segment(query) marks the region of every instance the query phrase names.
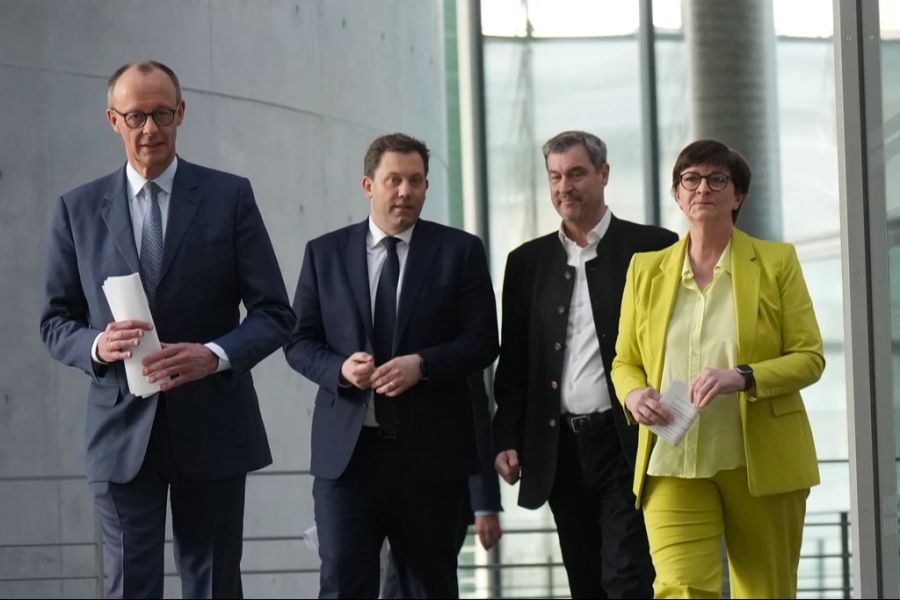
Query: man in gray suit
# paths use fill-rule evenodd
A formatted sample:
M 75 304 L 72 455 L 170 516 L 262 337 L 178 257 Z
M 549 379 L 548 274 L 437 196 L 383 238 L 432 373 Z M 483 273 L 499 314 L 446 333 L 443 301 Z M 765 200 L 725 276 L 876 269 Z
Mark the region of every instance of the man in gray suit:
M 246 473 L 272 463 L 250 369 L 287 339 L 294 320 L 276 258 L 247 179 L 191 164 L 175 155 L 176 133 L 186 111 L 176 73 L 156 61 L 121 66 L 109 80 L 107 117 L 111 126 L 123 139 L 127 162 L 113 173 L 72 190 L 58 199 L 51 229 L 41 335 L 54 359 L 82 370 L 90 377 L 86 425 L 87 471 L 103 533 L 107 597 L 163 597 L 163 556 L 167 495 L 171 494 L 175 555 L 185 598 L 242 597 L 240 566 Z M 144 398 L 130 394 L 123 364 L 152 325 L 139 321 L 114 321 L 101 288 L 105 278 L 139 272 L 163 349 L 143 360 L 143 371 L 149 382 L 163 381 L 160 393 Z M 246 308 L 246 317 L 240 321 L 240 303 Z

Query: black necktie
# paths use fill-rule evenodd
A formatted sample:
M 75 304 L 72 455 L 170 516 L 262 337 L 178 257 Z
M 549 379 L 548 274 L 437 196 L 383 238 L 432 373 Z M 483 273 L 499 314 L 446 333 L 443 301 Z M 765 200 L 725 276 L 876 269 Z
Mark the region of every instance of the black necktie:
M 400 267 L 396 247 L 399 240 L 393 237 L 386 237 L 381 241 L 387 253 L 377 284 L 374 312 L 374 350 L 375 364 L 380 365 L 392 359 L 396 317 L 397 292 Z M 396 403 L 394 399 L 375 393 L 375 417 L 381 428 L 387 433 L 396 435 L 398 428 L 398 420 Z

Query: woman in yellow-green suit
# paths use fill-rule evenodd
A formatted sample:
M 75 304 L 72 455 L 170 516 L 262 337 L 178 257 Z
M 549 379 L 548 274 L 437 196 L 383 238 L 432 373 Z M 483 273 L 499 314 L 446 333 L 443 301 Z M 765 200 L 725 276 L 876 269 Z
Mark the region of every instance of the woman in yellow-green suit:
M 654 587 L 657 598 L 720 597 L 722 584 L 721 538 L 723 533 L 728 550 L 732 598 L 794 597 L 808 490 L 819 482 L 816 452 L 800 390 L 818 380 L 824 368 L 821 334 L 793 245 L 756 239 L 733 227 L 739 211 L 747 197 L 751 172 L 741 155 L 715 140 L 693 142 L 682 151 L 673 170 L 672 190 L 690 225 L 687 237 L 663 251 L 635 255 L 628 271 L 612 375 L 618 397 L 623 399 L 628 419 L 641 425 L 633 490 L 645 517 L 656 576 Z M 689 400 L 700 412 L 680 443 L 674 446 L 654 435 L 647 426 L 669 422 L 673 414 L 660 402 L 660 395 L 677 379 L 687 383 Z

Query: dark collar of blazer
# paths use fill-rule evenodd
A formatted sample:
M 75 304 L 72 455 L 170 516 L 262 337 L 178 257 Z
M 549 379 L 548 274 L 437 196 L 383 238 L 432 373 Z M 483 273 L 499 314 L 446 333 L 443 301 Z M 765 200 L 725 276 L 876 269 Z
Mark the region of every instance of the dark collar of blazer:
M 607 230 L 597 247 L 597 257 L 586 263 L 587 270 L 591 270 L 599 265 L 622 256 L 626 270 L 633 253 L 632 246 L 633 240 L 626 239 L 622 221 L 611 214 L 611 220 Z M 558 265 L 560 269 L 565 269 L 568 264 L 568 257 L 566 249 L 559 238 L 559 230 L 536 240 L 542 242 L 540 250 L 537 254 L 537 259 L 539 263 Z M 605 278 L 612 277 L 613 273 L 605 272 L 600 275 Z M 622 274 L 624 281 L 624 270 Z
M 415 226 L 406 260 L 397 312 L 396 330 L 394 337 L 394 354 L 398 349 L 398 344 L 407 328 L 415 305 L 429 271 L 430 266 L 435 259 L 441 246 L 442 230 L 433 223 L 419 219 Z M 369 218 L 349 228 L 344 250 L 345 263 L 350 284 L 368 341 L 372 339 L 372 313 L 367 260 L 366 240 L 369 229 Z
M 203 197 L 199 190 L 196 167 L 179 157 L 177 170 L 174 178 L 169 205 L 162 267 L 160 277 L 161 282 L 178 250 L 202 201 Z M 136 249 L 128 202 L 125 169 L 125 165 L 109 177 L 107 186 L 103 193 L 103 201 L 100 208 L 100 214 L 106 224 L 114 243 L 129 267 L 135 272 L 140 272 L 138 254 Z

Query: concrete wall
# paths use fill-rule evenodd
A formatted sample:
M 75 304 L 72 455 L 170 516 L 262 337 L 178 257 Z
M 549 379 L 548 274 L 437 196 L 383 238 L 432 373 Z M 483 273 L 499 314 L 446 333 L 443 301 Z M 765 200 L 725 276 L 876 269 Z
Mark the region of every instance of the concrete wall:
M 118 168 L 125 161 L 121 142 L 104 121 L 105 79 L 122 62 L 151 56 L 172 66 L 182 79 L 187 109 L 177 148 L 185 159 L 250 177 L 292 295 L 307 239 L 365 217 L 369 206 L 359 188 L 362 157 L 368 142 L 378 134 L 399 129 L 427 140 L 433 151 L 430 193 L 424 217 L 444 222 L 448 213 L 442 0 L 340 0 L 248 1 L 228 0 L 64 1 L 0 0 L 0 327 L 0 597 L 83 597 L 97 594 L 95 580 L 13 581 L 9 578 L 88 576 L 98 568 L 94 546 L 8 547 L 12 545 L 93 542 L 96 527 L 88 488 L 83 479 L 83 426 L 87 380 L 82 374 L 51 362 L 40 342 L 38 331 L 47 232 L 52 206 L 59 193 Z M 271 468 L 249 479 L 245 532 L 247 536 L 293 536 L 312 524 L 311 477 L 290 472 L 307 470 L 313 386 L 288 368 L 280 351 L 254 370 L 275 461 Z M 253 542 L 245 544 L 244 570 L 317 568 L 318 558 L 299 541 Z M 317 592 L 317 574 L 245 574 L 245 593 L 250 597 L 309 596 Z M 168 597 L 181 594 L 175 578 L 166 580 Z

